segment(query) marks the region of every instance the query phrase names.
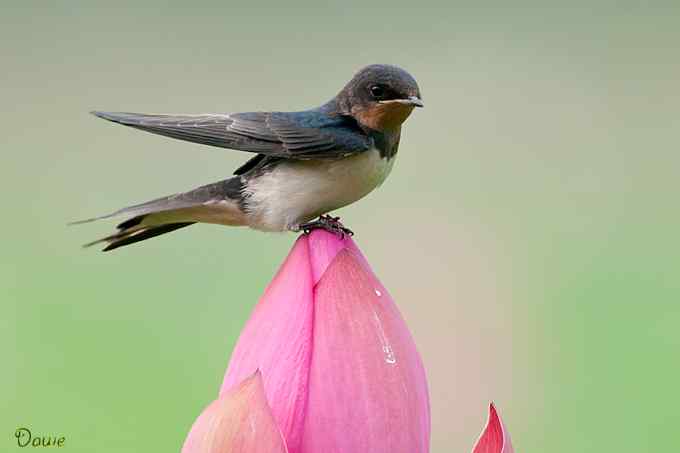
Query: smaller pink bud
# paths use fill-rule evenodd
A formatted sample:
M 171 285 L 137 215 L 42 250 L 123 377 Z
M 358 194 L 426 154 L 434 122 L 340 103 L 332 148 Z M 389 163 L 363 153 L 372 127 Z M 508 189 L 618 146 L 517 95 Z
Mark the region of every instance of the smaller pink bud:
M 489 404 L 489 413 L 487 423 L 474 448 L 472 453 L 514 453 L 510 437 L 505 426 L 499 416 L 493 403 Z

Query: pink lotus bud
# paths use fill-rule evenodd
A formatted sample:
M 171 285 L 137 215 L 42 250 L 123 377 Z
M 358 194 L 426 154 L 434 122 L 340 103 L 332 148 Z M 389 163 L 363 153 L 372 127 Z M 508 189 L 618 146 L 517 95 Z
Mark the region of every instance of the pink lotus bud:
M 309 235 L 301 236 L 254 310 L 233 352 L 221 391 L 223 398 L 257 370 L 261 371 L 266 399 L 291 453 L 382 453 L 425 453 L 429 451 L 430 417 L 427 383 L 421 359 L 407 327 L 390 295 L 374 275 L 367 262 L 350 238 L 341 239 L 325 231 L 315 230 Z
M 487 423 L 474 448 L 472 453 L 514 453 L 510 437 L 505 426 L 499 416 L 493 403 L 489 404 L 489 413 Z
M 182 449 L 182 453 L 283 453 L 287 452 L 285 444 L 280 431 L 271 413 L 265 397 L 260 372 L 256 373 L 222 395 L 207 407 L 194 423 Z

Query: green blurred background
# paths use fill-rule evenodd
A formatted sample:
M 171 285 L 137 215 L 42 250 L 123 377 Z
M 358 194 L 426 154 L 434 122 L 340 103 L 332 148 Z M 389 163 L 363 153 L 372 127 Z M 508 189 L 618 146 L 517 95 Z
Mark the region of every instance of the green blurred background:
M 362 202 L 340 212 L 409 323 L 428 369 L 433 411 L 432 452 L 468 452 L 484 423 L 488 400 L 496 401 L 519 452 L 679 451 L 680 313 L 680 180 L 680 6 L 679 2 L 591 1 L 562 2 L 343 2 L 333 6 L 320 2 L 67 2 L 3 2 L 0 20 L 2 185 L 1 310 L 0 451 L 19 451 L 12 433 L 21 425 L 38 434 L 66 435 L 66 452 L 178 451 L 193 420 L 217 394 L 231 349 L 254 303 L 295 239 L 291 234 L 273 235 L 201 225 L 107 255 L 79 245 L 111 231 L 111 222 L 66 228 L 65 223 L 223 178 L 248 156 L 159 137 L 110 124 L 87 115 L 93 109 L 151 112 L 214 112 L 303 109 L 326 101 L 363 65 L 380 61 L 404 66 L 418 79 L 426 105 L 407 122 L 396 167 L 386 184 Z

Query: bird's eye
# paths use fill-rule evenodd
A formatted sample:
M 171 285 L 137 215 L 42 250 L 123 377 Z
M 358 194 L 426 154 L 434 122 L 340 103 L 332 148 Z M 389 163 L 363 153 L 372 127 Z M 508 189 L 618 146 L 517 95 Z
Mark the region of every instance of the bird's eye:
M 370 91 L 372 96 L 377 99 L 382 98 L 385 94 L 385 88 L 379 85 L 375 85 L 370 87 Z

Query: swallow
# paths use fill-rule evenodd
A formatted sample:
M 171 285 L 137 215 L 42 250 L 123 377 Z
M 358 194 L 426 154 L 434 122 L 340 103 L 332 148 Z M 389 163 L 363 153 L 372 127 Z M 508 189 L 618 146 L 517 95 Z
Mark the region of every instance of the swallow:
M 230 178 L 191 190 L 123 208 L 110 214 L 74 223 L 80 223 L 120 216 L 129 217 L 118 225 L 115 233 L 85 245 L 105 243 L 104 252 L 158 236 L 198 223 L 207 223 L 231 226 L 245 226 L 265 232 L 301 231 L 322 228 L 341 234 L 350 232 L 336 218 L 325 214 L 357 201 L 382 184 L 392 169 L 398 150 L 402 125 L 416 107 L 424 107 L 417 82 L 408 72 L 396 66 L 376 64 L 360 69 L 334 98 L 317 108 L 293 112 L 251 112 L 224 114 L 148 114 L 94 111 L 95 116 L 120 124 L 151 133 L 200 144 L 247 152 L 256 154 L 234 171 Z

